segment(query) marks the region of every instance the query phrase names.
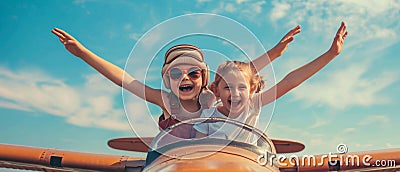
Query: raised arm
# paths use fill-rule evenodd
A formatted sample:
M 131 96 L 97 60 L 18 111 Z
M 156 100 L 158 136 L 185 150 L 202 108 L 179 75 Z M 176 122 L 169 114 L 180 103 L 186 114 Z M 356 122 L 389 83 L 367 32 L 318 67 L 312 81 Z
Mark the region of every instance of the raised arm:
M 273 87 L 262 93 L 262 105 L 265 105 L 279 98 L 285 94 L 292 89 L 296 87 L 316 73 L 325 66 L 341 52 L 344 40 L 348 33 L 346 30 L 346 26 L 344 22 L 342 22 L 340 27 L 337 32 L 332 44 L 329 50 L 317 58 L 303 66 L 291 72 L 287 75 L 278 83 Z M 276 95 L 274 94 L 276 89 Z
M 260 56 L 254 60 L 252 61 L 253 67 L 255 67 L 256 70 L 259 71 L 266 66 L 271 62 L 282 55 L 288 47 L 289 43 L 293 41 L 295 35 L 301 32 L 300 25 L 298 25 L 287 33 L 279 42 L 279 43 L 265 53 Z
M 119 67 L 103 59 L 95 54 L 85 47 L 77 40 L 66 32 L 58 28 L 54 28 L 51 32 L 57 36 L 61 42 L 70 53 L 80 58 L 99 72 L 114 83 L 119 86 L 123 87 L 137 96 L 150 102 L 158 105 L 163 107 L 161 95 L 161 90 L 153 89 L 146 86 L 134 78 Z

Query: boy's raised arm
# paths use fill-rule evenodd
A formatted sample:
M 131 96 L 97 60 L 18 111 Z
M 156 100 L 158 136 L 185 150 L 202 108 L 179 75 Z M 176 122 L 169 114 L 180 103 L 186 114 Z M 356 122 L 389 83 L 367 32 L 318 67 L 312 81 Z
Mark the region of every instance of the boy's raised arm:
M 338 30 L 331 46 L 329 50 L 317 58 L 303 66 L 291 72 L 287 75 L 278 83 L 273 87 L 262 93 L 262 105 L 265 105 L 277 99 L 285 94 L 292 89 L 296 87 L 316 73 L 330 62 L 334 58 L 339 55 L 342 49 L 343 43 L 348 33 L 346 30 L 346 26 L 344 22 L 343 22 Z M 276 95 L 274 94 L 276 89 Z
M 150 102 L 154 103 L 158 105 L 163 105 L 163 103 L 158 100 L 162 100 L 161 95 L 161 91 L 146 86 L 134 78 L 119 67 L 103 59 L 95 54 L 85 47 L 77 40 L 66 32 L 58 28 L 54 28 L 51 32 L 57 36 L 61 42 L 70 53 L 80 58 L 99 72 L 114 83 L 119 86 L 123 87 L 137 96 Z
M 298 25 L 287 33 L 279 42 L 279 43 L 265 53 L 260 56 L 252 61 L 251 63 L 256 70 L 259 71 L 266 66 L 271 62 L 282 55 L 286 50 L 287 46 L 288 48 L 289 43 L 293 41 L 295 35 L 301 32 L 300 25 Z

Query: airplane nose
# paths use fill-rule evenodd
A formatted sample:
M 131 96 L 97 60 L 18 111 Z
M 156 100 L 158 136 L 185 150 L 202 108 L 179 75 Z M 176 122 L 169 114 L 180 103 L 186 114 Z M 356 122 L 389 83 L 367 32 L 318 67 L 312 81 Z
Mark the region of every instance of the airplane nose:
M 266 171 L 271 171 L 276 172 L 280 170 L 276 167 L 268 164 L 264 166 L 260 165 L 256 160 L 259 155 L 253 152 L 248 150 L 235 147 L 228 146 L 223 148 L 219 147 L 213 147 L 213 145 L 198 145 L 194 146 L 190 146 L 179 148 L 179 150 L 171 150 L 172 152 L 165 153 L 174 156 L 163 155 L 157 159 L 147 167 L 144 170 L 144 172 L 184 172 L 210 172 L 223 171 L 229 172 L 234 171 L 243 172 Z

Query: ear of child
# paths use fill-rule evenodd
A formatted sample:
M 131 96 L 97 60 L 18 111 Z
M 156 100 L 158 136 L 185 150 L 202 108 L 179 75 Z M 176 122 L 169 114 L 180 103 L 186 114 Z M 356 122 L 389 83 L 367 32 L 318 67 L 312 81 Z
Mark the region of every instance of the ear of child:
M 219 92 L 217 88 L 217 84 L 215 84 L 214 82 L 210 84 L 210 89 L 213 93 L 214 95 L 218 100 L 219 94 Z

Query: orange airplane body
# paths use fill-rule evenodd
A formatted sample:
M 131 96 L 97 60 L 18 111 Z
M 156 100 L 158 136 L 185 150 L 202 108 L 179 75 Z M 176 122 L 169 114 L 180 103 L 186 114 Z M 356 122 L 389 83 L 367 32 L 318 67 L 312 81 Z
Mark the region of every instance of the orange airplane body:
M 247 125 L 225 119 L 208 119 L 207 122 L 213 121 L 226 122 L 239 127 L 257 137 L 257 141 L 253 143 L 244 142 L 239 140 L 230 140 L 212 137 L 171 140 L 171 132 L 181 124 L 177 124 L 162 132 L 154 138 L 149 137 L 145 138 L 124 138 L 114 139 L 109 141 L 109 146 L 118 149 L 131 151 L 148 152 L 146 158 L 140 158 L 68 151 L 53 149 L 22 146 L 4 144 L 0 144 L 0 167 L 40 171 L 110 171 L 133 172 L 137 171 L 150 172 L 167 172 L 178 171 L 193 172 L 208 171 L 212 172 L 217 171 L 232 171 L 245 172 L 268 171 L 347 171 L 396 171 L 400 169 L 400 149 L 372 151 L 357 153 L 334 154 L 334 158 L 329 159 L 324 155 L 316 155 L 311 158 L 285 159 L 279 159 L 279 153 L 292 153 L 300 151 L 304 149 L 304 145 L 298 142 L 274 139 L 270 139 L 263 133 L 259 130 Z M 355 162 L 355 157 L 365 157 L 368 156 L 368 164 Z M 384 160 L 392 162 L 389 166 L 374 166 L 377 162 Z M 273 158 L 265 157 L 266 153 Z M 204 122 L 204 118 L 199 120 Z

